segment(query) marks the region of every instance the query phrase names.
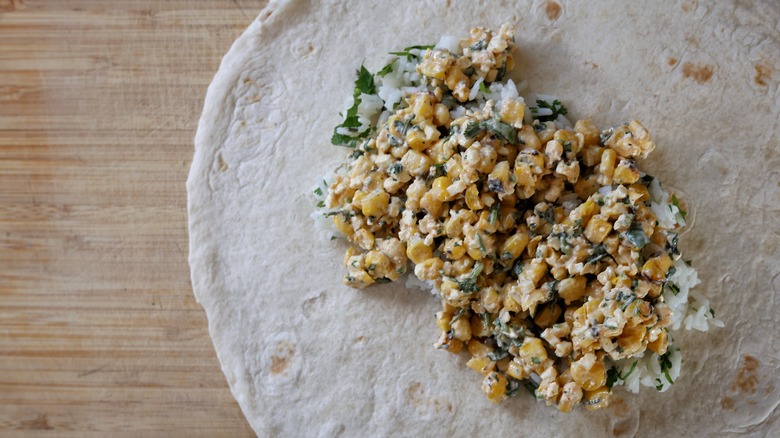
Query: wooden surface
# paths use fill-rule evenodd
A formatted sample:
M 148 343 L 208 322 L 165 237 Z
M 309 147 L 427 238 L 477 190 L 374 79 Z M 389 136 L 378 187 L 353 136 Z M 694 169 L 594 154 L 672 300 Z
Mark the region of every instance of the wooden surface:
M 192 142 L 206 89 L 228 47 L 267 2 L 256 0 L 46 0 L 0 0 L 0 436 L 246 436 L 252 433 L 230 393 L 211 345 L 204 313 L 193 298 L 189 279 L 185 183 L 193 150 Z

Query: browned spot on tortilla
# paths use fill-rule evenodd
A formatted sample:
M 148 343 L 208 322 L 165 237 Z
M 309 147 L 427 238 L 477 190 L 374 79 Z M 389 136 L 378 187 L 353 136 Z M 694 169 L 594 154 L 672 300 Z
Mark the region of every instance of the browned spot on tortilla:
M 292 361 L 292 357 L 295 352 L 294 346 L 287 342 L 281 342 L 276 347 L 276 354 L 271 356 L 271 373 L 276 375 L 282 373 L 288 369 Z
M 416 407 L 426 406 L 438 412 L 453 412 L 454 408 L 452 404 L 439 398 L 433 398 L 428 396 L 421 383 L 417 382 L 412 382 L 409 386 L 406 391 L 407 396 L 411 405 L 418 406 Z
M 683 76 L 686 78 L 691 78 L 699 84 L 703 84 L 709 81 L 712 77 L 715 69 L 714 66 L 707 64 L 695 64 L 691 62 L 685 62 L 683 65 Z
M 739 371 L 731 388 L 734 392 L 738 391 L 750 393 L 755 393 L 758 385 L 758 375 L 757 371 L 760 366 L 760 362 L 753 356 L 746 354 L 743 357 L 743 366 Z
M 451 5 L 451 0 L 447 0 L 446 5 L 446 6 L 448 9 Z
M 409 399 L 413 404 L 418 405 L 422 402 L 422 398 L 424 394 L 424 391 L 420 382 L 413 382 L 407 389 L 407 395 Z
M 694 10 L 696 6 L 696 0 L 688 0 L 681 3 L 681 9 L 685 12 L 690 12 Z
M 769 81 L 772 76 L 772 71 L 767 65 L 758 64 L 754 66 L 756 73 L 754 79 L 755 83 L 760 86 L 767 86 Z
M 628 412 L 628 408 L 626 404 L 622 398 L 613 396 L 610 399 L 610 406 L 612 410 L 616 416 L 621 417 L 625 416 Z
M 695 47 L 699 47 L 699 42 L 700 42 L 698 37 L 694 35 L 690 35 L 686 37 L 686 41 L 691 45 Z
M 599 68 L 598 64 L 595 63 L 590 61 L 584 61 L 584 64 L 589 66 L 593 69 L 595 69 Z
M 621 421 L 612 426 L 612 432 L 613 436 L 618 437 L 622 436 L 628 433 L 630 429 L 630 422 L 626 421 Z
M 721 407 L 725 410 L 733 410 L 734 408 L 734 402 L 732 398 L 728 397 L 722 397 L 721 400 Z
M 669 66 L 673 66 L 677 64 L 679 61 L 677 58 L 673 57 L 669 57 L 667 61 L 667 62 Z
M 553 21 L 557 19 L 561 16 L 562 12 L 561 5 L 556 2 L 551 0 L 547 0 L 545 10 L 546 15 L 549 20 Z
M 361 335 L 361 336 L 356 337 L 353 342 L 356 343 L 361 343 L 366 341 L 367 339 L 366 337 Z

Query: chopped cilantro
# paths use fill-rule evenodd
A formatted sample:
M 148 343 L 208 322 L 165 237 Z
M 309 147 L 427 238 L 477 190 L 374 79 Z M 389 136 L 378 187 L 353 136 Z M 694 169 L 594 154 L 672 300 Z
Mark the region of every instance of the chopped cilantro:
M 517 395 L 519 391 L 523 386 L 521 383 L 521 381 L 510 377 L 508 377 L 508 382 L 506 392 L 506 397 L 513 397 Z
M 479 232 L 477 232 L 476 235 L 480 250 L 482 254 L 486 254 L 486 249 L 482 238 Z
M 323 200 L 320 201 L 316 204 L 318 208 L 324 208 L 325 206 L 325 201 L 321 201 Z
M 607 388 L 611 389 L 615 384 L 619 378 L 619 371 L 618 371 L 616 366 L 612 366 L 607 372 L 607 376 L 606 383 Z
M 501 205 L 497 202 L 495 202 L 489 209 L 490 213 L 489 217 L 489 221 L 490 225 L 494 225 L 499 218 Z
M 483 132 L 486 131 L 490 132 L 495 138 L 513 144 L 519 144 L 516 129 L 510 125 L 495 119 L 490 119 L 485 121 L 468 123 L 463 132 L 465 137 L 470 139 Z
M 451 320 L 450 323 L 451 324 L 455 322 L 463 316 L 467 309 L 462 307 L 456 311 Z
M 639 222 L 633 222 L 629 230 L 623 233 L 623 237 L 631 243 L 635 247 L 638 249 L 641 249 L 649 243 L 650 241 Z
M 477 262 L 468 277 L 464 279 L 453 279 L 458 285 L 461 291 L 465 293 L 472 293 L 477 291 L 478 289 L 476 282 L 479 275 L 482 271 L 484 266 L 481 262 Z
M 358 72 L 358 77 L 355 83 L 355 93 L 372 94 L 376 94 L 376 89 L 373 76 L 362 64 L 360 69 Z
M 492 361 L 496 362 L 505 358 L 508 357 L 509 353 L 505 350 L 501 349 L 498 349 L 487 354 L 487 357 Z
M 414 54 L 409 52 L 412 50 L 420 50 L 422 51 L 434 48 L 434 45 L 417 45 L 413 46 L 405 47 L 402 51 L 394 52 L 390 52 L 389 54 L 397 56 L 402 56 L 406 57 L 407 61 L 411 62 L 415 58 L 419 59 L 419 55 Z
M 385 76 L 393 71 L 393 66 L 395 62 L 395 60 L 389 63 L 376 73 L 380 77 L 385 77 Z
M 314 190 L 314 194 L 316 194 L 318 196 L 322 196 L 323 194 L 322 188 L 318 187 Z
M 463 132 L 464 136 L 469 139 L 474 137 L 485 130 L 484 122 L 475 122 L 467 124 Z
M 475 51 L 483 50 L 486 46 L 487 45 L 485 40 L 484 38 L 482 39 L 472 46 L 469 47 L 470 50 Z
M 512 270 L 515 275 L 519 277 L 519 276 L 522 272 L 524 267 L 524 263 L 520 260 L 518 259 L 515 263 Z
M 479 87 L 480 91 L 484 93 L 489 93 L 491 92 L 487 86 L 486 85 L 484 81 L 481 81 Z
M 495 81 L 499 81 L 503 80 L 504 77 L 506 73 L 507 64 L 506 66 L 506 60 L 505 60 L 497 71 L 497 73 Z
M 670 384 L 674 384 L 674 382 L 671 378 L 669 372 L 672 367 L 672 364 L 669 358 L 670 353 L 668 352 L 660 356 L 659 360 L 662 372 L 663 372 L 667 380 Z
M 434 164 L 432 167 L 432 172 L 429 172 L 430 176 L 430 177 L 435 178 L 447 175 L 446 167 L 446 163 L 441 163 L 439 164 Z
M 403 166 L 401 162 L 396 162 L 389 166 L 387 172 L 388 175 L 397 175 L 403 172 Z
M 409 117 L 402 121 L 400 120 L 394 120 L 393 125 L 398 133 L 405 136 L 412 125 L 413 117 Z
M 672 202 L 675 207 L 677 207 L 684 221 L 686 218 L 687 212 L 681 208 L 678 198 L 673 193 L 672 198 Z
M 365 139 L 370 133 L 370 129 L 360 133 L 356 132 L 356 128 L 360 127 L 357 111 L 361 101 L 360 94 L 375 94 L 376 92 L 373 75 L 362 65 L 358 71 L 353 94 L 353 103 L 352 107 L 348 109 L 343 123 L 335 128 L 331 141 L 333 145 L 355 148 L 360 140 Z M 355 132 L 354 136 L 338 133 L 339 128 L 345 128 L 352 132 Z
M 537 98 L 536 103 L 537 107 L 531 107 L 532 114 L 536 115 L 541 107 L 552 111 L 552 114 L 543 116 L 535 117 L 542 122 L 553 121 L 557 119 L 559 115 L 564 115 L 568 114 L 567 108 L 557 99 L 551 103 Z
M 511 144 L 517 144 L 518 142 L 517 132 L 516 132 L 515 128 L 510 125 L 495 119 L 491 119 L 485 122 L 485 127 L 492 133 L 494 137 L 507 142 Z
M 586 263 L 594 263 L 600 261 L 604 257 L 608 255 L 607 251 L 603 244 L 599 244 L 594 247 L 590 257 L 586 261 Z

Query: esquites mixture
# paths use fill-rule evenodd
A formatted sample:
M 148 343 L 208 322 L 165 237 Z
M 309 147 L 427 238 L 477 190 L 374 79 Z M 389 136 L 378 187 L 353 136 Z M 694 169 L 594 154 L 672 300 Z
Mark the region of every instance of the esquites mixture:
M 669 333 L 682 325 L 706 331 L 709 324 L 720 325 L 705 298 L 689 289 L 698 283 L 695 271 L 681 259 L 677 236 L 686 219 L 685 205 L 637 167 L 637 159 L 647 157 L 656 147 L 647 129 L 636 120 L 602 130 L 586 119 L 569 123 L 566 109 L 555 97 L 538 95 L 534 105 L 528 106 L 512 80 L 504 80 L 513 67 L 514 30 L 506 24 L 497 32 L 475 27 L 466 39 L 444 37 L 436 46 L 414 46 L 391 54 L 396 57 L 375 75 L 362 66 L 343 122 L 334 132 L 332 143 L 351 148 L 349 160 L 314 191 L 321 198 L 319 215 L 330 219 L 338 232 L 352 243 L 344 258 L 346 285 L 362 288 L 412 275 L 432 288 L 442 304 L 434 320 L 441 333 L 435 347 L 456 354 L 468 352 L 467 366 L 482 376 L 482 389 L 489 400 L 499 402 L 525 389 L 566 413 L 579 403 L 593 410 L 607 405 L 613 386 L 621 384 L 636 392 L 641 384 L 665 391 L 679 375 L 681 356 Z

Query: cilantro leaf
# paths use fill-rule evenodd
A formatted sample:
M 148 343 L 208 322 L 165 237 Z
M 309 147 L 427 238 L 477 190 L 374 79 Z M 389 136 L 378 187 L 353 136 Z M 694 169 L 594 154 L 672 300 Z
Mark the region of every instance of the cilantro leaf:
M 627 240 L 634 246 L 638 249 L 641 249 L 649 243 L 650 241 L 648 237 L 641 226 L 638 222 L 634 222 L 631 226 L 629 230 L 623 233 L 623 237 Z
M 393 60 L 376 73 L 380 77 L 384 77 L 388 74 L 393 71 L 393 66 L 395 62 L 395 60 Z
M 557 99 L 551 103 L 537 98 L 536 103 L 537 106 L 531 108 L 532 114 L 536 115 L 541 107 L 552 111 L 552 114 L 548 115 L 541 116 L 535 117 L 540 121 L 544 122 L 549 121 L 553 121 L 557 119 L 559 115 L 564 115 L 568 114 L 567 108 Z
M 673 193 L 672 198 L 672 202 L 675 207 L 677 207 L 684 221 L 686 218 L 687 212 L 681 208 L 678 198 Z
M 389 54 L 397 56 L 403 56 L 407 58 L 407 61 L 411 62 L 415 58 L 419 58 L 419 56 L 409 52 L 412 50 L 418 50 L 425 51 L 423 50 L 433 49 L 436 45 L 415 45 L 404 48 L 402 51 L 393 52 L 389 52 Z
M 360 94 L 375 94 L 376 92 L 373 75 L 362 65 L 358 71 L 353 94 L 353 105 L 347 111 L 343 122 L 335 128 L 330 142 L 335 145 L 355 148 L 360 141 L 369 136 L 371 130 L 367 130 L 361 133 L 357 133 L 355 128 L 361 127 L 357 112 L 361 101 Z M 345 128 L 350 131 L 356 133 L 356 135 L 351 135 L 343 134 L 338 132 L 339 128 Z

